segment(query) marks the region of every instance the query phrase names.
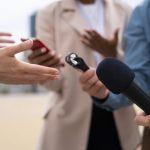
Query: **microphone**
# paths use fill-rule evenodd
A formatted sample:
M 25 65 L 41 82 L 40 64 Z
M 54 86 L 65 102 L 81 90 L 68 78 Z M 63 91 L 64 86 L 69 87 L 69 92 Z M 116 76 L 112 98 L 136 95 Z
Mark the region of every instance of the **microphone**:
M 118 60 L 113 58 L 106 58 L 99 64 L 97 68 L 96 73 L 99 79 L 111 92 L 115 94 L 119 94 L 121 93 L 128 97 L 131 101 L 141 108 L 146 114 L 150 114 L 150 97 L 136 84 L 134 80 L 135 76 L 134 72 L 125 64 Z

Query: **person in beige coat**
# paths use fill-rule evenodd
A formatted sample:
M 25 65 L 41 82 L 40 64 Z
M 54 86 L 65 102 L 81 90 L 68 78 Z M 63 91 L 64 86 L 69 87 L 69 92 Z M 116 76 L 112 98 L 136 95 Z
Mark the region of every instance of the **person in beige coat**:
M 43 133 L 42 138 L 39 149 L 42 150 L 86 150 L 87 148 L 90 126 L 91 119 L 92 115 L 92 100 L 90 96 L 82 90 L 79 81 L 80 72 L 77 71 L 67 66 L 61 70 L 61 79 L 58 81 L 51 81 L 44 84 L 44 86 L 52 92 L 51 94 L 49 108 L 45 115 L 45 124 Z M 89 29 L 88 22 L 86 21 L 78 10 L 76 0 L 61 0 L 54 3 L 39 11 L 37 18 L 36 28 L 37 30 L 37 37 L 45 43 L 49 48 L 54 50 L 58 53 L 62 55 L 63 58 L 71 52 L 75 52 L 79 54 L 86 61 L 89 66 L 96 67 L 96 62 L 94 54 L 91 48 L 85 44 L 84 45 L 83 36 L 85 35 L 86 29 Z M 133 118 L 134 120 L 135 113 L 132 107 L 127 107 L 114 112 L 114 116 L 121 145 L 123 150 L 134 150 L 140 142 L 138 127 L 134 123 Z M 102 0 L 105 9 L 104 18 L 104 24 L 105 22 L 104 31 L 105 31 L 103 35 L 106 39 L 113 35 L 115 31 L 119 28 L 119 38 L 118 43 L 120 43 L 123 30 L 126 23 L 127 23 L 130 12 L 130 8 L 126 4 L 119 0 Z M 34 63 L 38 63 L 42 65 L 51 66 L 55 66 L 57 67 L 56 63 L 58 59 L 52 62 L 48 61 L 43 62 L 43 57 L 39 59 L 33 59 L 33 57 L 30 57 L 30 61 Z M 121 58 L 123 54 L 122 50 L 118 47 L 121 47 L 121 44 L 118 44 L 117 58 Z M 47 60 L 50 60 L 53 56 L 52 52 L 48 57 L 47 55 Z

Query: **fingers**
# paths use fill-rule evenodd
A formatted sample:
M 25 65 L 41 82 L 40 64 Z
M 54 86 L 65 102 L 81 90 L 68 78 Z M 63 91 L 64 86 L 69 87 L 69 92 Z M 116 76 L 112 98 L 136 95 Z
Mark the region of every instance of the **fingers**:
M 61 55 L 56 55 L 54 56 L 47 61 L 44 62 L 40 65 L 47 66 L 56 66 L 61 63 Z
M 97 94 L 98 95 L 101 91 L 101 93 L 105 92 L 102 90 L 103 85 L 102 87 L 102 83 L 101 82 L 97 80 L 95 83 L 95 84 L 92 85 L 91 88 L 90 88 L 86 91 L 91 95 L 93 96 Z M 105 88 L 103 88 L 103 89 L 104 89 Z
M 0 38 L 0 43 L 16 43 L 12 40 L 8 39 Z M 13 35 L 11 33 L 1 32 L 0 31 L 0 36 L 2 36 L 9 37 Z
M 22 52 L 31 48 L 33 44 L 33 41 L 31 40 L 27 40 L 29 41 L 22 42 L 22 43 L 11 46 L 9 46 L 3 49 L 7 52 L 7 53 L 9 56 L 13 56 L 18 53 Z
M 1 48 L 7 47 L 5 46 L 0 45 L 0 49 Z
M 92 37 L 93 39 L 93 35 L 91 31 L 92 30 L 85 30 L 85 35 L 84 33 L 81 37 L 81 42 L 82 42 L 87 45 L 89 46 L 91 43 Z
M 0 36 L 12 36 L 12 34 L 10 33 L 4 32 L 0 32 Z
M 92 94 L 94 89 L 91 87 L 93 87 L 97 86 L 97 82 L 99 82 L 99 81 L 96 75 L 95 70 L 91 69 L 89 70 L 82 75 L 81 74 L 80 81 L 81 85 L 82 83 L 82 89 L 85 91 L 90 92 L 88 93 Z
M 31 56 L 33 57 L 29 56 L 29 59 L 32 63 L 37 64 L 41 64 L 46 61 L 52 58 L 54 55 L 51 55 L 49 51 L 49 53 L 42 54 L 44 55 L 39 55 L 37 54 L 41 54 L 37 52 L 36 54 L 38 55 L 38 56 L 33 55 L 36 57 Z
M 90 69 L 84 73 L 80 76 L 80 80 L 81 84 L 83 84 L 87 82 L 87 81 L 95 76 L 95 70 L 94 69 Z
M 117 41 L 118 41 L 119 37 L 119 33 L 120 29 L 119 28 L 115 30 L 114 35 L 112 39 L 112 40 Z
M 102 35 L 97 32 L 98 31 L 92 30 L 85 30 L 85 35 L 84 33 L 81 37 L 81 42 L 87 46 L 93 49 L 93 50 L 97 50 L 97 51 L 102 48 L 103 45 L 106 45 L 103 43 L 107 40 L 101 36 Z
M 12 40 L 4 39 L 0 39 L 0 43 L 16 43 Z
M 3 80 L 2 83 L 11 84 L 40 84 L 44 83 L 49 80 L 54 80 L 58 79 L 57 77 L 48 75 L 46 74 L 23 74 L 25 73 L 19 74 L 20 73 L 16 74 L 10 75 L 8 74 L 7 79 L 5 73 L 4 75 L 4 79 L 5 79 L 7 80 Z M 0 76 L 3 77 L 3 75 Z
M 30 39 L 28 38 L 21 38 L 21 41 L 24 42 Z
M 91 78 L 85 82 L 84 83 L 82 87 L 82 88 L 84 91 L 88 91 L 92 86 L 97 85 L 95 84 L 99 81 L 97 77 L 98 76 L 95 76 Z
M 135 120 L 137 124 L 142 126 L 149 127 L 150 127 L 150 115 L 147 115 L 147 116 L 143 114 L 141 115 L 139 115 L 135 117 Z
M 58 70 L 54 68 L 46 67 L 34 64 L 30 64 L 22 62 L 18 65 L 21 65 L 19 66 L 21 71 L 25 73 L 34 74 L 45 74 L 55 76 L 57 76 L 55 77 L 59 76 L 59 71 Z
M 81 38 L 81 42 L 86 45 L 90 47 L 91 47 L 91 42 L 88 40 L 90 39 L 88 39 L 84 36 Z
M 34 64 L 38 64 L 43 66 L 54 67 L 64 67 L 65 64 L 64 63 L 62 60 L 62 56 L 57 54 L 55 51 L 46 52 L 45 54 L 45 52 L 42 54 L 41 50 L 36 50 L 36 52 L 33 52 L 28 58 L 30 62 Z
M 37 57 L 42 55 L 46 53 L 45 52 L 43 49 L 37 49 L 31 52 L 33 53 L 29 55 L 28 58 L 29 60 L 33 60 Z
M 87 71 L 80 76 L 80 81 L 83 91 L 87 92 L 89 95 L 97 97 L 101 99 L 106 98 L 108 96 L 109 92 L 106 88 L 101 82 L 102 81 L 99 81 L 97 76 L 95 70 L 91 69 Z
M 59 79 L 59 76 L 56 76 L 44 74 L 39 75 L 41 74 L 36 75 L 38 74 L 34 75 L 29 75 L 31 74 L 27 75 L 29 74 L 21 76 L 23 77 L 24 83 L 28 83 L 27 82 L 31 84 L 41 84 L 49 80 L 55 80 Z
M 101 36 L 97 31 L 93 30 L 85 30 L 85 31 L 88 35 L 92 37 Z

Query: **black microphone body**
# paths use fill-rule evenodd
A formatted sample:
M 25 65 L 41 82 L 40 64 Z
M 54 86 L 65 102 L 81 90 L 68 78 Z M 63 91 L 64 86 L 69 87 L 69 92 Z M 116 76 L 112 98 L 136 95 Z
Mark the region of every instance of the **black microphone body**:
M 115 94 L 119 94 L 121 93 L 125 95 L 127 97 L 134 103 L 142 109 L 146 114 L 150 114 L 150 98 L 134 81 L 135 75 L 133 71 L 126 65 L 120 61 L 116 59 L 112 58 L 107 58 L 103 60 L 99 65 L 96 72 L 99 79 L 111 92 Z
M 150 98 L 138 85 L 134 82 L 132 82 L 129 87 L 129 88 L 124 91 L 123 94 L 129 98 L 129 99 L 143 110 L 145 110 L 143 111 L 147 114 L 150 114 Z

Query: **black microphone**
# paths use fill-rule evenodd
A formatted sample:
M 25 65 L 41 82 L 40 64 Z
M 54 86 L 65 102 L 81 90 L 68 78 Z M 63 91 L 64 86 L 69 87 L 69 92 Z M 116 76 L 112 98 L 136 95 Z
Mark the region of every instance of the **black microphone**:
M 150 114 L 150 98 L 134 81 L 135 75 L 133 71 L 127 65 L 116 59 L 112 58 L 106 58 L 99 64 L 96 72 L 99 79 L 111 92 L 115 94 L 119 94 L 121 93 L 128 97 L 131 101 L 141 108 L 146 114 Z

